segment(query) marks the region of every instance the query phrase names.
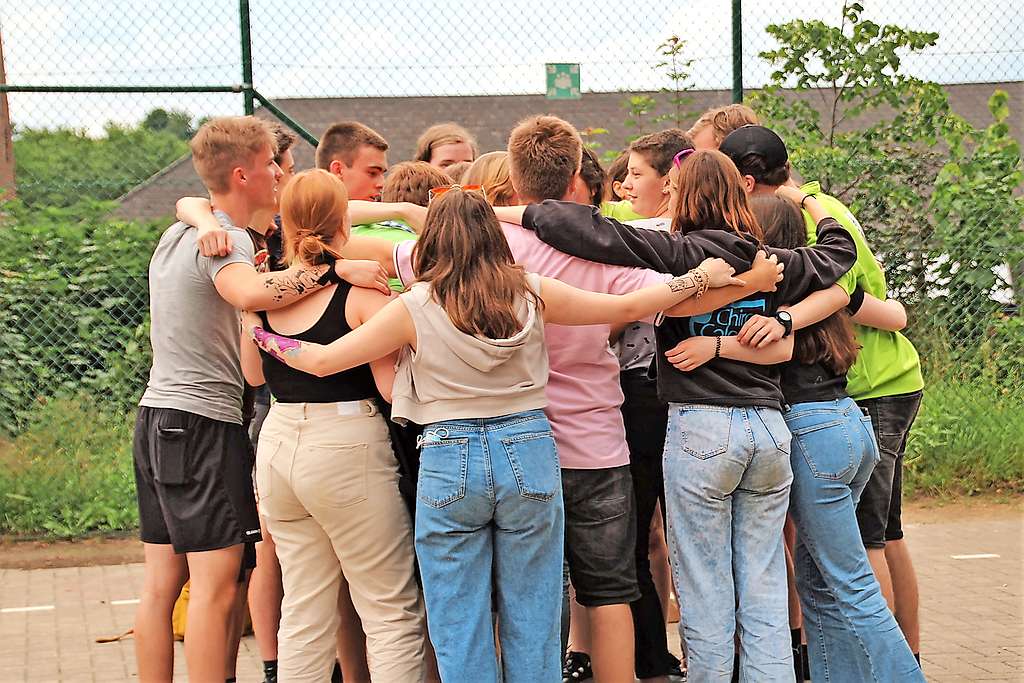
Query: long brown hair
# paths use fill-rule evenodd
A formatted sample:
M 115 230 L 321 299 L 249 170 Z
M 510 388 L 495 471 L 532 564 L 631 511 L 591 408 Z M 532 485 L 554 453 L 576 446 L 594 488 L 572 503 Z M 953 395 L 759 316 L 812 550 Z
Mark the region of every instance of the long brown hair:
M 340 254 L 330 245 L 340 229 L 348 237 L 349 226 L 348 215 L 348 196 L 344 183 L 336 176 L 322 169 L 312 169 L 296 174 L 283 191 L 280 204 L 285 259 L 290 262 L 296 259 L 304 265 L 318 265 L 328 261 L 330 257 L 341 258 Z
M 431 202 L 426 216 L 424 229 L 414 249 L 413 256 L 414 268 L 420 280 L 431 283 L 434 297 L 444 310 L 455 327 L 464 333 L 496 339 L 512 338 L 523 326 L 517 315 L 517 302 L 524 296 L 538 297 L 528 287 L 524 270 L 515 264 L 513 256 L 494 212 L 482 194 L 453 188 Z
M 822 363 L 828 366 L 838 375 L 846 374 L 855 361 L 860 347 L 856 341 L 850 316 L 845 309 L 841 309 L 818 323 L 798 331 L 795 338 L 794 358 L 804 364 Z M 771 194 L 757 194 L 750 199 L 751 208 L 764 228 L 764 238 L 766 243 L 779 248 L 791 249 L 807 246 L 807 229 L 802 212 L 797 205 L 788 199 Z
M 760 241 L 763 237 L 761 225 L 750 210 L 742 176 L 729 158 L 716 150 L 690 152 L 679 167 L 670 170 L 670 182 L 677 192 L 671 231 L 688 232 L 701 229 L 730 229 L 741 234 L 750 234 Z

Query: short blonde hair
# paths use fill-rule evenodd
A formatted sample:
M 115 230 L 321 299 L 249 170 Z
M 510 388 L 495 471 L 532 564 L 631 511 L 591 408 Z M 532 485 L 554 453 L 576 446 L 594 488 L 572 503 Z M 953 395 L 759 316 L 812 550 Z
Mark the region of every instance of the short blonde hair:
M 434 148 L 448 144 L 466 143 L 470 145 L 474 159 L 478 153 L 477 143 L 474 137 L 463 127 L 453 122 L 447 122 L 434 125 L 425 130 L 418 138 L 414 159 L 419 161 L 430 162 Z
M 578 131 L 568 122 L 553 115 L 530 116 L 520 122 L 511 132 L 508 145 L 510 177 L 521 200 L 539 201 L 546 199 L 562 199 L 568 191 L 574 175 L 581 169 L 583 143 Z
M 434 188 L 447 186 L 453 183 L 450 177 L 443 171 L 423 161 L 411 161 L 400 163 L 394 166 L 389 173 L 381 191 L 381 199 L 385 202 L 409 202 L 426 207 L 429 202 L 429 191 Z
M 227 192 L 230 186 L 229 180 L 233 169 L 250 163 L 254 155 L 268 148 L 276 154 L 277 146 L 274 131 L 270 123 L 252 116 L 214 118 L 202 125 L 190 142 L 193 166 L 207 189 L 212 192 Z
M 745 125 L 752 124 L 758 125 L 760 122 L 755 112 L 748 106 L 741 104 L 732 104 L 710 109 L 700 116 L 686 133 L 691 138 L 704 129 L 710 126 L 712 129 L 716 145 L 720 145 L 723 140 L 733 131 Z
M 482 185 L 489 203 L 494 206 L 510 206 L 516 203 L 516 192 L 512 184 L 509 171 L 508 152 L 504 151 L 495 151 L 484 154 L 477 158 L 463 174 L 460 182 L 464 185 Z

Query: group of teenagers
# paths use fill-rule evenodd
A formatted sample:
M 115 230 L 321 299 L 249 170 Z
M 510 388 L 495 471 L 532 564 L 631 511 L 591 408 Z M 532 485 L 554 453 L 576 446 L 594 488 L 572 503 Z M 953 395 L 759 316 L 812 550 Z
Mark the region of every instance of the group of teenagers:
M 708 110 L 689 130 L 667 129 L 637 138 L 606 171 L 571 124 L 554 116 L 528 116 L 510 132 L 507 149 L 479 155 L 474 137 L 456 123 L 433 126 L 420 137 L 415 160 L 388 167 L 386 139 L 357 121 L 334 124 L 320 138 L 314 169 L 296 172 L 291 132 L 258 117 L 210 119 L 191 140 L 192 162 L 210 197 L 179 199 L 176 222 L 162 236 L 149 266 L 153 368 L 138 411 L 133 448 L 146 572 L 134 630 L 140 680 L 170 681 L 173 667 L 171 612 L 185 582 L 190 583 L 185 655 L 191 681 L 232 681 L 246 597 L 267 681 L 481 682 L 640 681 L 924 681 L 918 658 L 917 586 L 900 523 L 902 456 L 924 387 L 917 352 L 902 334 L 907 312 L 887 295 L 885 276 L 852 212 L 814 183 L 795 183 L 785 143 L 742 104 Z M 677 603 L 684 663 L 669 653 L 665 618 Z

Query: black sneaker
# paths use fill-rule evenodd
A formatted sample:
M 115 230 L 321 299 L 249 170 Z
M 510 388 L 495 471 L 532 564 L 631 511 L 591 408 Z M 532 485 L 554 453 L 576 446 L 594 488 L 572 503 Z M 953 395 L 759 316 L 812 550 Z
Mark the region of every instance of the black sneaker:
M 590 656 L 585 653 L 570 651 L 566 656 L 563 668 L 563 683 L 572 683 L 592 679 L 593 675 Z

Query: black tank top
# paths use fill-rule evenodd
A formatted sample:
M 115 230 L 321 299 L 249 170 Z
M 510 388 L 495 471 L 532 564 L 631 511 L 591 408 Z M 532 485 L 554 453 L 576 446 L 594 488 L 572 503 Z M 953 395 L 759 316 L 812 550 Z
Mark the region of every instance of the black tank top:
M 273 396 L 279 401 L 285 403 L 326 403 L 361 400 L 376 397 L 377 390 L 369 365 L 365 364 L 321 378 L 292 368 L 260 350 L 264 375 Z M 344 282 L 337 286 L 326 309 L 318 321 L 303 333 L 285 335 L 295 339 L 327 345 L 351 331 L 345 317 L 346 301 L 351 288 L 350 283 Z M 277 333 L 271 326 L 265 311 L 260 314 L 264 326 L 268 331 Z

